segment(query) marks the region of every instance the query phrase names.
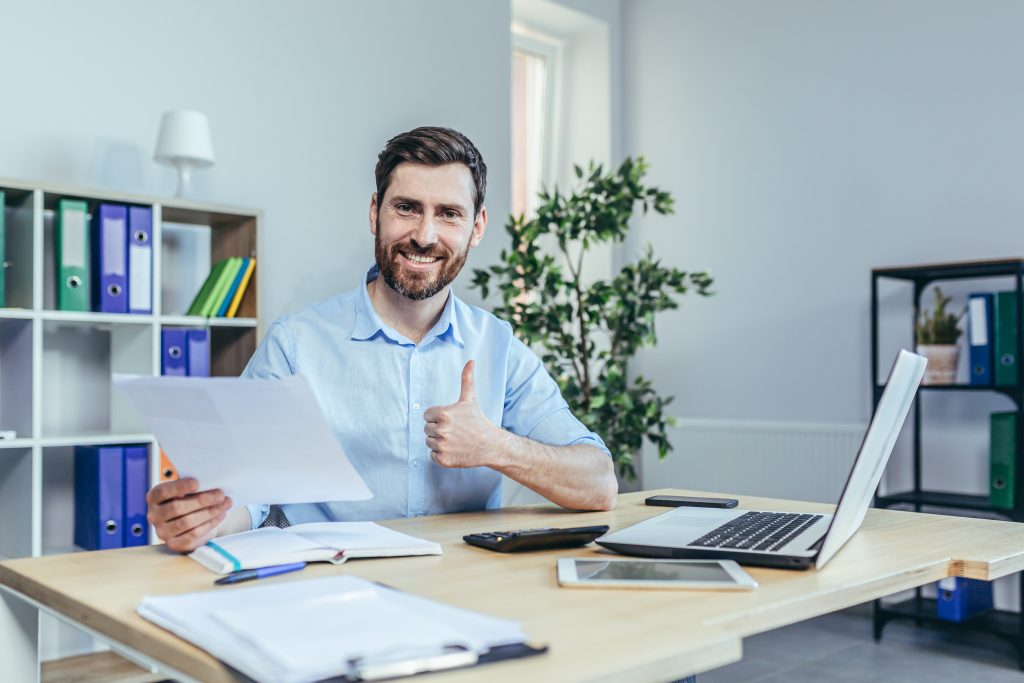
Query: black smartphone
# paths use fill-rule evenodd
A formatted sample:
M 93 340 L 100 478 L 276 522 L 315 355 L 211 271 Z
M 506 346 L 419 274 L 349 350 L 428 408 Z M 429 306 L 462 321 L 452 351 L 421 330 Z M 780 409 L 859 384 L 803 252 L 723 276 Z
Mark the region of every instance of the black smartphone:
M 729 498 L 698 497 L 663 495 L 655 495 L 645 499 L 645 505 L 675 507 L 683 506 L 717 508 L 735 508 L 738 504 L 738 500 Z

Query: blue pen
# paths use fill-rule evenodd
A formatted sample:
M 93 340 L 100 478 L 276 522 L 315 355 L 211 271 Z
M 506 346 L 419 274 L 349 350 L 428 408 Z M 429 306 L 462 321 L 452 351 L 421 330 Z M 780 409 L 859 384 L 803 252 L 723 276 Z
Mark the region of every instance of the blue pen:
M 230 584 L 267 577 L 289 572 L 301 570 L 306 567 L 306 562 L 297 562 L 293 563 L 266 567 L 247 570 L 238 571 L 216 580 L 214 583 L 219 585 Z

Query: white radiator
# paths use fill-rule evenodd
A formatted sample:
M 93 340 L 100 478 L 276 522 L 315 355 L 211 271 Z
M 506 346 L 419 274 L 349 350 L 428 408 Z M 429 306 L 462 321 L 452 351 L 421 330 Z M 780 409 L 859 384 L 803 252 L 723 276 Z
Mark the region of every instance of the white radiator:
M 806 423 L 701 419 L 679 419 L 676 427 L 669 429 L 669 438 L 674 448 L 663 461 L 658 461 L 656 453 L 645 452 L 642 469 L 643 489 L 670 487 L 832 503 L 837 503 L 864 433 L 865 425 L 853 423 Z

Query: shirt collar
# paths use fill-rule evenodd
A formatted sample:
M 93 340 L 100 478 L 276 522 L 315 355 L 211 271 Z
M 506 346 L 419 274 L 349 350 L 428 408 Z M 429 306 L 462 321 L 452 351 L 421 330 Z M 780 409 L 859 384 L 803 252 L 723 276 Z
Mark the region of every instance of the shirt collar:
M 412 342 L 382 321 L 374 308 L 366 286 L 380 275 L 378 266 L 374 265 L 367 272 L 365 278 L 361 279 L 356 309 L 355 322 L 350 336 L 353 341 L 364 341 L 369 340 L 381 334 L 398 343 L 411 344 Z M 449 295 L 439 320 L 420 342 L 422 346 L 436 339 L 453 342 L 461 347 L 464 343 L 458 323 L 457 303 L 461 304 L 453 292 L 449 289 Z

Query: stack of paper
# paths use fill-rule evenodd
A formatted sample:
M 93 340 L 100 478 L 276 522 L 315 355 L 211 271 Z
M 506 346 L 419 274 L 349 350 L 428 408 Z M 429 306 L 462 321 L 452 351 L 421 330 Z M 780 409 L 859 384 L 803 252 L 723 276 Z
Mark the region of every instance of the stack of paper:
M 217 538 L 196 549 L 189 556 L 215 573 L 225 574 L 234 571 L 305 561 L 327 561 L 338 564 L 352 558 L 409 556 L 414 555 L 440 555 L 442 551 L 439 544 L 410 536 L 371 522 L 327 522 L 295 525 L 284 529 L 268 527 Z
M 454 645 L 480 655 L 495 647 L 524 643 L 525 637 L 518 622 L 491 617 L 392 590 L 357 577 L 337 576 L 326 578 L 173 596 L 145 597 L 138 607 L 139 615 L 189 641 L 257 681 L 299 683 L 355 674 L 359 668 L 380 658 L 393 659 L 396 654 L 420 655 L 441 652 Z

